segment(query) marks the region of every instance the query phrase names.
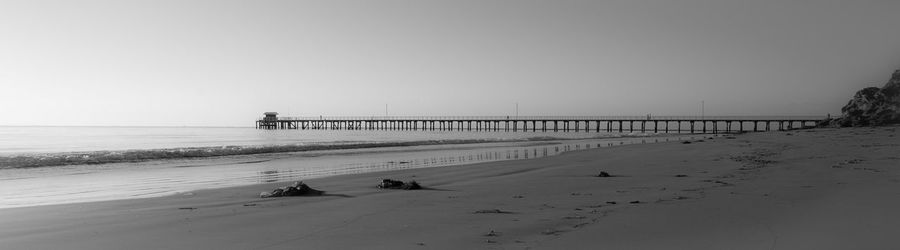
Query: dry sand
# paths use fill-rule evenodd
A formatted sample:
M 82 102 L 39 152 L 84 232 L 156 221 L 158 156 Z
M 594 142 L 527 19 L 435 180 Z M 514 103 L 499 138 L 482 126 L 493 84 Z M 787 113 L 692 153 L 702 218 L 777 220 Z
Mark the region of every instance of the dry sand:
M 311 187 L 326 191 L 331 195 L 316 197 L 257 198 L 259 193 L 288 183 L 199 191 L 171 197 L 7 209 L 0 210 L 0 249 L 604 249 L 895 249 L 900 247 L 900 169 L 900 138 L 895 137 L 898 126 L 877 128 L 829 129 L 748 134 L 683 144 L 678 142 L 626 146 L 579 151 L 553 157 L 449 167 L 362 174 L 307 180 Z M 380 190 L 373 187 L 383 178 L 419 181 L 430 190 Z M 594 177 L 601 171 L 609 172 L 613 177 Z

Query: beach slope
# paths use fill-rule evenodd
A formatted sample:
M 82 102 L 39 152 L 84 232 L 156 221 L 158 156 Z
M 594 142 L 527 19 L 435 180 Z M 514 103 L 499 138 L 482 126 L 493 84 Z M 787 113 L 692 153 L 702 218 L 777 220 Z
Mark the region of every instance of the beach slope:
M 223 189 L 203 190 L 167 197 L 6 209 L 0 210 L 0 246 L 5 249 L 465 249 L 881 249 L 900 245 L 900 217 L 894 215 L 900 208 L 900 139 L 894 136 L 898 127 L 825 129 L 748 134 L 693 141 L 621 146 L 572 152 L 553 157 L 436 168 L 347 175 L 304 181 L 311 187 L 328 192 L 324 196 L 302 197 L 258 198 L 260 193 L 289 183 L 269 184 Z M 419 181 L 426 190 L 382 190 L 374 187 L 384 178 Z M 609 173 L 611 177 L 598 177 L 601 171 Z

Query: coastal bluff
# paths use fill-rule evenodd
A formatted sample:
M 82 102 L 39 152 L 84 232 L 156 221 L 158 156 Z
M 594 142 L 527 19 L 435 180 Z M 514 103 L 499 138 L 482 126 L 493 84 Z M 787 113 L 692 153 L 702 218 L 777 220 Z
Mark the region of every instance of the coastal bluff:
M 857 92 L 851 100 L 842 109 L 842 117 L 831 121 L 831 125 L 844 127 L 873 126 L 892 124 L 900 124 L 900 70 L 896 70 L 892 75 L 891 79 L 882 88 L 874 87 L 865 88 Z

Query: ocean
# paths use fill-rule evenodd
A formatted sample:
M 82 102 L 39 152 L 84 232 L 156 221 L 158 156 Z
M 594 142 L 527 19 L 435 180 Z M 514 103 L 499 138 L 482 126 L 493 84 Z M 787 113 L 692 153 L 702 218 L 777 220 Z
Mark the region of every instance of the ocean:
M 690 139 L 704 135 L 628 134 L 584 132 L 405 131 L 337 130 L 261 130 L 253 128 L 198 127 L 0 127 L 0 208 L 139 198 L 188 193 L 192 190 L 300 180 L 336 175 L 415 168 L 437 167 L 493 161 L 526 159 L 550 156 L 569 151 L 631 144 Z

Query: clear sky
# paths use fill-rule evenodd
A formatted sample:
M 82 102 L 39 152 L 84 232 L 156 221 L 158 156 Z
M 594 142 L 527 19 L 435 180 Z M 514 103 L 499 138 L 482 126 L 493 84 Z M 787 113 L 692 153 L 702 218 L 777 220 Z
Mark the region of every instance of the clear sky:
M 836 115 L 858 88 L 883 85 L 900 63 L 900 0 L 793 0 L 696 0 L 548 1 L 502 0 L 306 1 L 150 0 L 146 1 L 4 0 L 0 2 L 0 125 L 183 125 L 250 126 L 265 110 L 297 115 L 383 115 L 387 103 L 389 115 L 514 115 L 517 102 L 521 115 L 697 115 L 704 100 L 707 115 Z

